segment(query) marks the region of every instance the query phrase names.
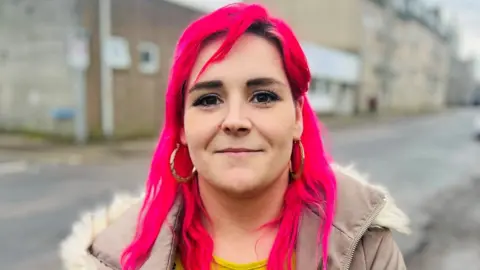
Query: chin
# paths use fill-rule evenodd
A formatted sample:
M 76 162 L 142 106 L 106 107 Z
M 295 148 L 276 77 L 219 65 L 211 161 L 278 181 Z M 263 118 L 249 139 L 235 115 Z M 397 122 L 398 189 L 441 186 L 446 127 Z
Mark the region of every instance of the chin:
M 265 187 L 265 185 L 259 176 L 252 173 L 246 172 L 234 172 L 228 173 L 223 174 L 222 178 L 220 178 L 221 183 L 216 183 L 217 187 L 218 188 L 229 194 L 240 196 L 254 194 Z

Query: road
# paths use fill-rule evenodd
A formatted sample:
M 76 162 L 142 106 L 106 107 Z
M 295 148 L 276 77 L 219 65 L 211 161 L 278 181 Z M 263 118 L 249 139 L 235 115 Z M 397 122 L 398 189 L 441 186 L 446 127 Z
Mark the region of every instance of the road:
M 477 247 L 480 243 L 478 236 L 470 237 L 473 231 L 480 229 L 480 203 L 475 202 L 475 197 L 480 191 L 480 181 L 477 177 L 480 173 L 480 142 L 473 141 L 471 131 L 474 110 L 459 110 L 412 119 L 400 119 L 393 122 L 345 129 L 325 134 L 326 142 L 336 160 L 344 164 L 354 163 L 359 170 L 368 172 L 371 181 L 388 187 L 399 204 L 411 216 L 414 233 L 409 237 L 395 235 L 409 263 L 409 269 L 455 269 L 467 262 L 473 266 L 479 266 Z M 31 162 L 18 156 L 13 157 L 0 152 L 0 258 L 2 269 L 13 270 L 36 269 L 60 269 L 56 254 L 58 242 L 69 233 L 70 225 L 78 216 L 81 211 L 109 201 L 116 190 L 138 190 L 147 174 L 148 157 L 131 158 L 124 162 L 88 164 L 51 164 L 38 161 Z M 469 239 L 469 249 L 456 248 L 465 239 Z M 446 260 L 442 267 L 440 258 Z M 469 224 L 469 226 L 456 226 L 461 224 Z M 441 254 L 454 254 L 447 257 Z

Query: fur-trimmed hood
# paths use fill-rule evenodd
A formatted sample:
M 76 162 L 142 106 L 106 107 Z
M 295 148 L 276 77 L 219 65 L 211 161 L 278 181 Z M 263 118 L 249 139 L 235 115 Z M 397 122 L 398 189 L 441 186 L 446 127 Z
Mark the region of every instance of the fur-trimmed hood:
M 65 270 L 72 270 L 119 269 L 119 256 L 124 247 L 132 238 L 134 234 L 136 218 L 145 193 L 140 193 L 135 196 L 126 193 L 116 195 L 110 205 L 106 207 L 100 207 L 95 211 L 83 213 L 79 221 L 74 222 L 71 233 L 60 245 L 60 256 Z M 369 229 L 384 228 L 402 233 L 410 234 L 409 219 L 397 206 L 387 190 L 381 186 L 369 183 L 365 177 L 351 167 L 343 167 L 335 164 L 331 165 L 337 177 L 337 207 L 331 246 L 332 253 L 345 253 L 352 248 L 352 243 L 359 240 Z M 181 202 L 177 201 L 172 209 L 172 214 L 167 217 L 171 224 L 175 224 L 178 216 L 175 212 L 181 210 Z M 167 228 L 157 237 L 172 240 L 171 230 Z M 153 263 L 160 265 L 159 260 L 165 260 L 172 264 L 171 259 L 157 257 Z M 299 243 L 311 241 L 299 235 Z M 315 214 L 307 213 L 306 219 L 309 215 L 319 219 Z M 150 269 L 148 263 L 141 269 Z M 335 259 L 338 254 L 332 254 L 334 264 Z M 343 265 L 342 258 L 336 263 Z M 160 267 L 156 269 L 172 269 L 167 266 L 164 268 Z M 316 232 L 316 228 L 311 232 Z

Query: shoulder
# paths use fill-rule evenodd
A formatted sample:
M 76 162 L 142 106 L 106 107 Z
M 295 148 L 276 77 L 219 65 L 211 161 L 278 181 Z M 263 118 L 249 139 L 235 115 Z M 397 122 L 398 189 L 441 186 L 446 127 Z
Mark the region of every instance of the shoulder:
M 137 217 L 144 194 L 133 195 L 125 193 L 126 194 L 117 194 L 109 205 L 97 208 L 95 211 L 86 212 L 81 215 L 79 220 L 73 224 L 70 234 L 60 243 L 59 251 L 64 270 L 77 270 L 104 269 L 116 269 L 113 267 L 109 267 L 108 257 L 114 258 L 121 253 L 120 248 L 124 247 L 132 239 L 136 224 Z M 91 247 L 95 241 L 99 245 L 110 245 L 110 247 L 104 249 L 118 254 L 113 255 L 109 254 L 102 254 L 106 261 L 100 261 L 98 254 L 93 255 Z M 116 243 L 106 243 L 106 241 L 102 241 L 102 235 L 107 228 L 124 232 L 116 237 Z
M 410 221 L 408 217 L 398 206 L 386 187 L 376 184 L 370 182 L 367 175 L 361 173 L 352 166 L 345 167 L 337 164 L 331 164 L 332 168 L 335 174 L 337 181 L 337 189 L 336 216 L 334 225 L 345 232 L 357 228 L 361 221 L 370 222 L 369 226 L 374 228 L 378 227 L 385 228 L 407 234 L 410 233 L 409 225 Z M 367 217 L 372 218 L 369 221 Z
M 335 216 L 329 244 L 329 252 L 330 264 L 342 269 L 349 265 L 354 269 L 402 269 L 403 260 L 396 244 L 392 237 L 392 230 L 407 234 L 410 233 L 409 220 L 405 213 L 398 207 L 393 198 L 385 187 L 369 182 L 366 176 L 351 167 L 343 167 L 333 163 L 332 168 L 335 174 L 337 182 L 337 194 Z M 380 256 L 385 259 L 376 260 Z

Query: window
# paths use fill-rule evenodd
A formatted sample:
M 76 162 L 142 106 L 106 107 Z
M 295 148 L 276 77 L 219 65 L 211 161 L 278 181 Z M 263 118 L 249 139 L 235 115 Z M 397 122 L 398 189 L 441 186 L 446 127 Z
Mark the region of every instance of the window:
M 141 73 L 148 74 L 152 74 L 158 72 L 160 59 L 158 46 L 154 43 L 150 42 L 142 42 L 138 45 L 139 59 L 139 65 L 138 67 Z
M 140 62 L 143 63 L 148 63 L 152 61 L 152 57 L 150 52 L 145 51 L 141 51 L 143 52 L 140 52 Z
M 320 88 L 321 92 L 323 92 L 325 94 L 330 94 L 331 86 L 330 82 L 326 81 L 323 81 Z
M 312 79 L 310 86 L 310 91 L 311 93 L 326 94 L 330 94 L 331 87 L 330 86 L 330 82 L 326 81 L 327 80 L 315 79 L 316 78 Z

